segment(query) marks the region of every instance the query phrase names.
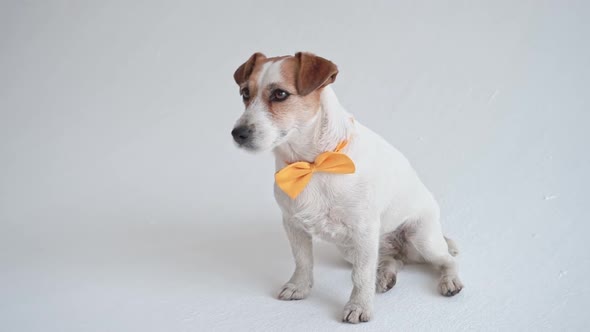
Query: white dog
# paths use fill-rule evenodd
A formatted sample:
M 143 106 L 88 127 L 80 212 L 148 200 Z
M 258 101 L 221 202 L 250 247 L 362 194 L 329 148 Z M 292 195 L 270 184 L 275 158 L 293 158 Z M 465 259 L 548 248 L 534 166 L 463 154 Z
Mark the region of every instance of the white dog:
M 305 298 L 310 292 L 313 282 L 312 237 L 317 237 L 336 244 L 348 261 L 352 263 L 353 289 L 349 300 L 344 308 L 343 321 L 351 323 L 365 322 L 371 318 L 375 291 L 384 292 L 392 288 L 396 281 L 396 275 L 405 262 L 427 262 L 440 269 L 439 291 L 446 296 L 452 296 L 460 292 L 463 286 L 458 276 L 454 256 L 458 253 L 454 243 L 443 236 L 439 219 L 439 207 L 429 190 L 425 187 L 405 157 L 381 137 L 355 120 L 344 110 L 330 86 L 338 72 L 336 65 L 328 60 L 309 53 L 297 53 L 293 56 L 267 58 L 262 53 L 255 53 L 233 74 L 246 108 L 231 134 L 240 147 L 253 151 L 273 150 L 276 158 L 277 181 L 284 175 L 291 178 L 275 185 L 275 197 L 282 211 L 283 223 L 291 245 L 296 267 L 291 279 L 280 290 L 278 297 L 282 300 L 296 300 Z M 330 164 L 337 170 L 344 162 L 347 170 L 333 172 L 321 163 Z M 339 160 L 324 161 L 333 157 Z

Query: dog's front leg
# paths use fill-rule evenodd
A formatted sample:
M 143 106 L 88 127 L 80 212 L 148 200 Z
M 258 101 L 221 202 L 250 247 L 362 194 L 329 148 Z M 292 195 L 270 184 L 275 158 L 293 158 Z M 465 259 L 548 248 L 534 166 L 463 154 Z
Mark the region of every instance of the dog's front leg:
M 290 280 L 283 286 L 279 292 L 278 298 L 282 300 L 297 300 L 304 299 L 310 292 L 313 282 L 313 248 L 311 235 L 295 225 L 288 217 L 283 217 L 283 223 L 290 243 L 296 266 L 293 274 Z
M 343 319 L 344 322 L 353 323 L 366 322 L 370 320 L 372 315 L 373 301 L 375 294 L 375 281 L 378 258 L 379 238 L 379 223 L 370 220 L 368 225 L 357 233 L 353 235 L 353 253 L 352 258 L 353 268 L 352 273 L 353 289 L 349 301 L 344 308 Z

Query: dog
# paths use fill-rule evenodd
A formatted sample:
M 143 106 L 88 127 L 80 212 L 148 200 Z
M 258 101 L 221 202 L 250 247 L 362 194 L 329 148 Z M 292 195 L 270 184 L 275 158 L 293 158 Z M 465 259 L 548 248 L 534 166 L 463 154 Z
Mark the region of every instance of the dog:
M 276 170 L 274 192 L 276 200 L 282 212 L 282 219 L 291 247 L 295 262 L 295 270 L 290 279 L 279 291 L 278 298 L 282 300 L 299 300 L 309 296 L 313 283 L 313 265 L 312 238 L 319 238 L 335 244 L 352 266 L 352 292 L 343 312 L 342 321 L 350 323 L 368 322 L 372 317 L 375 292 L 386 292 L 395 285 L 398 271 L 407 263 L 429 263 L 440 271 L 439 290 L 442 295 L 453 296 L 462 291 L 463 285 L 458 276 L 455 258 L 458 252 L 454 242 L 443 236 L 438 204 L 405 157 L 381 137 L 355 120 L 340 104 L 331 86 L 338 74 L 338 67 L 329 60 L 307 52 L 299 52 L 291 56 L 267 57 L 261 53 L 255 53 L 234 72 L 234 80 L 238 85 L 245 109 L 231 133 L 238 147 L 254 152 L 272 150 L 275 156 Z

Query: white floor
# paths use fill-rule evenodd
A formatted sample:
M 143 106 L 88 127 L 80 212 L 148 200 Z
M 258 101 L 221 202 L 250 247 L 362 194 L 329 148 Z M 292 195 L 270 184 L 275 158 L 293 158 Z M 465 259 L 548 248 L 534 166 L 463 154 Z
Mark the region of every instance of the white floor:
M 223 4 L 122 2 L 28 1 L 0 3 L 0 331 L 435 331 L 583 331 L 590 327 L 590 240 L 589 192 L 590 182 L 590 6 L 587 1 L 522 1 L 403 2 L 399 1 L 329 5 L 314 2 L 234 1 Z M 381 134 L 406 154 L 442 204 L 444 231 L 461 246 L 460 267 L 466 289 L 453 299 L 436 294 L 436 274 L 421 266 L 405 268 L 392 292 L 377 297 L 374 321 L 353 327 L 338 322 L 351 288 L 350 271 L 328 244 L 317 245 L 316 284 L 308 300 L 285 303 L 273 298 L 280 285 L 288 278 L 294 266 L 272 194 L 273 164 L 271 154 L 251 155 L 234 148 L 229 132 L 243 108 L 231 74 L 255 50 L 271 55 L 287 54 L 307 49 L 333 60 L 341 69 L 334 87 L 342 102 L 359 120 Z

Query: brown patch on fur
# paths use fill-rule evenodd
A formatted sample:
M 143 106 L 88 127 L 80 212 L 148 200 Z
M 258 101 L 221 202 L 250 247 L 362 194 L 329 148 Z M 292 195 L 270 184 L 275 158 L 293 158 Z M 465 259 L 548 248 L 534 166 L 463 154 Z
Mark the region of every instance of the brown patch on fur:
M 247 61 L 238 67 L 234 73 L 234 79 L 237 84 L 241 86 L 244 82 L 248 81 L 255 67 L 267 57 L 263 53 L 257 52 L 252 55 Z
M 261 70 L 264 64 L 269 61 L 271 61 L 275 58 L 267 58 L 263 53 L 257 52 L 252 55 L 247 61 L 238 67 L 234 73 L 234 79 L 239 86 L 240 90 L 244 88 L 248 88 L 251 96 L 256 96 L 258 87 L 256 83 Z M 249 105 L 253 98 L 244 101 L 246 107 Z
M 337 65 L 326 59 L 307 52 L 297 52 L 294 57 L 298 60 L 299 67 L 296 84 L 299 94 L 304 96 L 324 86 L 334 82 L 338 73 Z

